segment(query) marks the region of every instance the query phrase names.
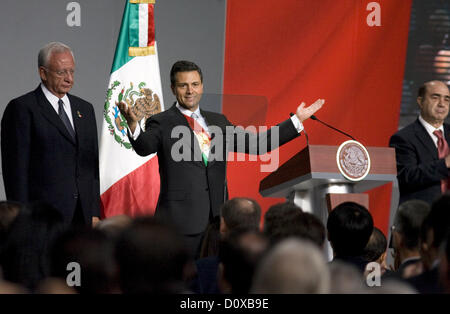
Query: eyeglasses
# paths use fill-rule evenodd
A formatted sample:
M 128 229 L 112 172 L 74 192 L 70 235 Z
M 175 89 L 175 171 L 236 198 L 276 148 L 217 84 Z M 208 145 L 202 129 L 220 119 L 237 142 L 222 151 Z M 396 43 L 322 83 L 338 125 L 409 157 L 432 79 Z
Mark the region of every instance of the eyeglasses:
M 44 67 L 45 70 L 48 71 L 55 73 L 56 75 L 60 77 L 73 76 L 75 71 L 73 69 L 63 70 L 54 70 L 47 68 Z

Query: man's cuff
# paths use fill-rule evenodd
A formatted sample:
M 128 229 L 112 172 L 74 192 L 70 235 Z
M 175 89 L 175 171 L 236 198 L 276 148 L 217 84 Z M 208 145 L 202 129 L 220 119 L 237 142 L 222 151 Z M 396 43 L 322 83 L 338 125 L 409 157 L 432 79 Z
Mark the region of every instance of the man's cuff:
M 304 127 L 302 123 L 295 114 L 290 117 L 290 118 L 292 122 L 298 133 L 299 133 L 304 130 Z
M 141 132 L 141 129 L 139 123 L 137 123 L 134 133 L 133 134 L 129 128 L 128 129 L 129 133 L 132 135 L 132 139 L 136 141 L 139 136 Z

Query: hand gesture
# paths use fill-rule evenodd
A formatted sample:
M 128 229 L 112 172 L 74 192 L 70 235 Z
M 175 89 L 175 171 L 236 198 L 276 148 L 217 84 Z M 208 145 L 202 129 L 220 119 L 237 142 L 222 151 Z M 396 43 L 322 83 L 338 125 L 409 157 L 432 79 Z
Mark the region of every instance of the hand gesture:
M 311 105 L 307 107 L 305 107 L 305 103 L 303 101 L 298 107 L 296 113 L 296 115 L 300 121 L 301 122 L 302 122 L 309 118 L 316 112 L 321 108 L 325 101 L 324 99 L 318 99 Z
M 121 101 L 117 105 L 121 113 L 125 118 L 126 120 L 131 133 L 134 133 L 136 126 L 139 121 L 137 116 L 134 113 L 130 105 L 129 107 L 125 102 Z

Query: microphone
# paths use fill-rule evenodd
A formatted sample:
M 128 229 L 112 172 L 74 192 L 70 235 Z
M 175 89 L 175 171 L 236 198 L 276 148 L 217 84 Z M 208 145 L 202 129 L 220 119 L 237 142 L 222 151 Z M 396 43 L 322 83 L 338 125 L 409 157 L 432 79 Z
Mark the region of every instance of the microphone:
M 354 137 L 334 127 L 324 122 L 319 119 L 314 115 L 313 114 L 310 118 L 313 120 L 315 120 L 336 131 L 354 140 L 355 141 L 357 141 Z
M 303 127 L 303 132 L 305 135 L 307 146 L 309 146 L 309 140 L 308 135 L 305 129 Z M 294 116 L 294 113 L 291 112 L 290 115 L 291 117 Z

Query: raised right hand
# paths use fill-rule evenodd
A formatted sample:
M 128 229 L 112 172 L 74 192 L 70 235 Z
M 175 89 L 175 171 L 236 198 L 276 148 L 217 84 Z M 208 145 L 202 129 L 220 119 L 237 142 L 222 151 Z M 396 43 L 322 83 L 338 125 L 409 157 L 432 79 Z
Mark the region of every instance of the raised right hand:
M 134 132 L 138 122 L 139 121 L 137 117 L 134 113 L 131 107 L 126 104 L 126 103 L 122 101 L 117 105 L 121 113 L 125 118 L 127 122 L 129 128 L 132 134 Z

